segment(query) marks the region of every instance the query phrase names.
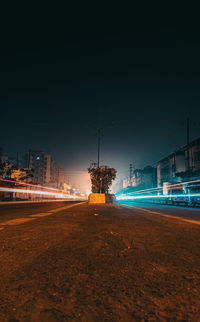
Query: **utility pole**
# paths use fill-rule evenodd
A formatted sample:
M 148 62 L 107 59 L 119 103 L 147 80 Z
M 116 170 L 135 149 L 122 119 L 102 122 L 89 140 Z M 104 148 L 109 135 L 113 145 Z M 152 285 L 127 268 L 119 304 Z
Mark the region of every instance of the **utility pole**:
M 130 185 L 131 187 L 131 183 L 133 172 L 133 166 L 131 163 L 129 166 L 129 175 Z
M 17 151 L 16 162 L 16 166 L 18 170 L 19 167 L 19 158 L 18 153 Z
M 98 149 L 97 164 L 98 169 L 99 168 L 100 160 L 100 150 L 101 136 L 101 130 L 103 129 L 98 128 L 97 131 L 98 145 Z
M 109 124 L 108 124 L 100 128 L 97 128 L 97 136 L 98 142 L 97 140 L 98 145 L 98 149 L 97 162 L 97 166 L 99 169 L 100 163 L 100 151 L 101 143 L 101 139 L 103 136 L 103 131 L 104 129 L 113 125 L 113 123 Z
M 31 149 L 29 149 L 28 154 L 28 170 L 30 170 L 30 157 Z
M 98 150 L 97 154 L 98 152 L 97 157 L 97 166 L 99 169 L 100 163 L 100 153 L 101 149 L 100 151 L 101 145 L 101 139 L 103 135 L 103 129 L 106 127 L 101 127 L 103 128 L 97 128 L 97 150 Z
M 187 119 L 187 169 L 189 172 L 190 168 L 190 155 L 189 150 L 190 138 L 189 133 L 190 135 L 190 127 L 189 116 Z

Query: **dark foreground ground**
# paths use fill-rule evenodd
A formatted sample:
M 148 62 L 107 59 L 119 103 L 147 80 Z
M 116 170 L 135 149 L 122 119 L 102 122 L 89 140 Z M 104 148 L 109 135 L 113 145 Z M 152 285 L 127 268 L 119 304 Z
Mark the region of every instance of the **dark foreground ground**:
M 97 205 L 56 203 L 41 205 L 5 205 L 0 207 L 0 321 L 101 321 L 200 321 L 200 211 L 162 207 L 156 208 L 145 206 L 141 208 L 118 205 Z

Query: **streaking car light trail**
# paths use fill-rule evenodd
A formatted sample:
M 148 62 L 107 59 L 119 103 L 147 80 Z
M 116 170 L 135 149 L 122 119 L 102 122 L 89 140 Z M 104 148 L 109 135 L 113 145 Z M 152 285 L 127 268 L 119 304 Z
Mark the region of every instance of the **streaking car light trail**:
M 72 195 L 68 195 L 61 193 L 49 192 L 45 191 L 29 190 L 24 189 L 10 188 L 0 187 L 0 191 L 7 192 L 15 193 L 13 192 L 20 193 L 33 194 L 42 195 L 55 196 L 53 197 L 66 198 L 81 199 L 85 199 L 83 198 L 85 197 Z
M 200 197 L 200 193 L 196 193 L 198 194 L 181 194 L 165 195 L 148 195 L 138 196 L 132 195 L 134 196 L 127 195 L 129 196 L 125 195 L 117 196 L 116 199 L 119 200 L 128 200 L 145 199 L 152 199 L 157 198 L 155 199 L 174 198 L 193 197 Z
M 200 183 L 200 182 L 199 178 L 198 180 L 195 180 L 183 182 L 175 183 L 176 184 L 171 184 L 169 183 L 166 187 L 169 189 L 171 189 L 181 185 L 190 184 L 194 183 L 195 184 Z M 157 187 L 153 188 L 145 189 L 142 190 L 134 191 L 134 194 L 148 193 L 155 192 L 155 191 L 160 192 L 158 191 L 163 191 L 163 187 Z M 127 192 L 126 194 L 127 196 L 129 195 L 133 195 L 133 194 L 132 190 L 131 192 Z M 120 195 L 120 191 L 119 193 L 116 193 L 116 196 L 119 196 Z
M 22 182 L 11 180 L 4 179 L 0 179 L 0 182 L 6 182 L 17 185 L 23 185 L 31 187 L 31 186 L 37 188 L 49 188 L 47 189 L 56 191 L 59 190 L 51 187 L 46 187 L 39 185 L 35 185 L 28 183 Z

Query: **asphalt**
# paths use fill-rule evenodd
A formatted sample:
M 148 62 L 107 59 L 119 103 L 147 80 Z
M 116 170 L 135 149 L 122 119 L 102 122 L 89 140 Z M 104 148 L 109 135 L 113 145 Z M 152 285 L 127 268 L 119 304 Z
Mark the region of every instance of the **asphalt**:
M 166 207 L 159 205 L 138 204 L 126 205 L 90 205 L 86 203 L 59 202 L 42 204 L 0 205 L 0 321 L 125 321 L 199 321 L 200 313 L 200 220 L 200 210 L 181 207 Z

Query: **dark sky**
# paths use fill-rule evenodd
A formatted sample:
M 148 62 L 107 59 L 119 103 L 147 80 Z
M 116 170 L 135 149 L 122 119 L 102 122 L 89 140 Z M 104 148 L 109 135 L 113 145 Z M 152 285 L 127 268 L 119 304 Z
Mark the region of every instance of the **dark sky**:
M 17 7 L 12 15 L 8 9 L 1 13 L 0 87 L 1 124 L 0 133 L 0 145 L 8 155 L 15 155 L 17 151 L 21 154 L 30 148 L 35 149 L 42 149 L 52 154 L 55 160 L 62 166 L 83 170 L 89 165 L 90 161 L 96 159 L 96 143 L 95 130 L 97 126 L 112 125 L 105 128 L 102 143 L 102 162 L 117 168 L 120 175 L 126 175 L 130 161 L 136 167 L 155 164 L 158 160 L 186 143 L 186 119 L 189 115 L 191 122 L 191 139 L 200 135 L 200 49 L 199 16 L 198 8 L 180 7 L 136 7 L 100 7 L 99 5 L 79 7 L 77 2 L 75 7 L 51 8 Z

